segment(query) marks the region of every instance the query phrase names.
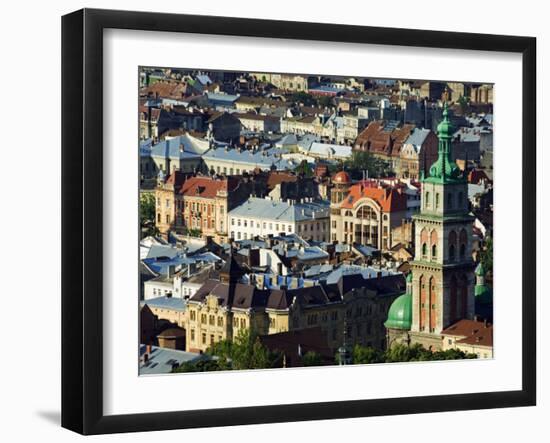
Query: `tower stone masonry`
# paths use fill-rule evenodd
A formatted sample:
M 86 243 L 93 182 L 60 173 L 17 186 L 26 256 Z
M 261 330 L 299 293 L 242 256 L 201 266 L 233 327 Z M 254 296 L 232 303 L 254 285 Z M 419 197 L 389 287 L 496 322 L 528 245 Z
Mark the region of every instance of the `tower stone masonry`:
M 428 346 L 437 343 L 442 330 L 461 319 L 473 319 L 475 306 L 474 291 L 475 279 L 472 255 L 472 229 L 474 217 L 469 213 L 467 181 L 453 160 L 451 141 L 453 129 L 449 119 L 447 105 L 444 104 L 443 119 L 437 128 L 439 137 L 438 158 L 430 168 L 428 177 L 422 177 L 421 212 L 414 216 L 415 228 L 415 258 L 411 264 L 412 278 L 412 316 L 411 335 L 413 340 Z

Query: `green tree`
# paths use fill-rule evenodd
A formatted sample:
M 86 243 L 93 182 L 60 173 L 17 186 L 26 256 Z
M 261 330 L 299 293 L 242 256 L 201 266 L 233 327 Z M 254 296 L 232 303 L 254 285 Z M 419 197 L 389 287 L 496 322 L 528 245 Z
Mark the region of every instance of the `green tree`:
M 379 363 L 385 361 L 383 352 L 367 346 L 355 345 L 353 349 L 352 360 L 354 364 L 362 364 Z
M 291 99 L 292 102 L 304 104 L 302 105 L 306 106 L 312 106 L 316 105 L 316 101 L 314 97 L 312 95 L 302 91 L 298 92 L 296 92 L 292 94 Z
M 488 236 L 485 241 L 485 244 L 481 251 L 481 261 L 487 273 L 490 273 L 492 276 L 493 268 L 493 241 L 492 237 Z
M 368 171 L 368 177 L 383 177 L 391 175 L 392 171 L 388 163 L 381 159 L 375 157 L 368 151 L 353 150 L 351 158 L 347 159 L 344 163 L 345 168 L 350 174 L 352 178 L 357 180 L 363 178 L 363 171 Z
M 309 351 L 304 354 L 304 355 L 302 359 L 303 365 L 307 367 L 312 366 L 319 366 L 322 364 L 322 360 L 321 355 L 313 351 Z
M 140 225 L 143 227 L 150 222 L 154 222 L 155 216 L 155 198 L 154 194 L 148 192 L 146 193 L 140 193 L 140 208 L 139 206 L 140 213 Z
M 298 175 L 302 175 L 305 177 L 312 177 L 313 175 L 313 171 L 312 169 L 306 160 L 304 160 L 299 164 L 298 164 L 294 170 L 295 174 Z
M 476 354 L 469 354 L 457 349 L 451 349 L 444 351 L 437 351 L 433 352 L 424 348 L 421 344 L 416 344 L 409 346 L 402 344 L 398 344 L 389 349 L 385 353 L 385 362 L 398 362 L 421 361 L 447 360 L 466 359 L 476 358 Z
M 282 355 L 277 352 L 271 352 L 268 348 L 261 344 L 259 337 L 254 334 L 250 334 L 249 330 L 241 330 L 234 340 L 223 340 L 212 345 L 207 351 L 208 354 L 219 358 L 219 365 L 225 369 L 241 370 L 244 369 L 258 369 L 278 367 L 282 366 Z
M 328 96 L 322 96 L 318 98 L 317 102 L 318 106 L 323 108 L 332 106 L 332 98 Z
M 140 216 L 140 220 L 141 236 L 155 236 L 159 234 L 159 231 L 155 223 L 155 198 L 154 194 L 150 193 L 141 193 L 140 196 L 139 210 Z

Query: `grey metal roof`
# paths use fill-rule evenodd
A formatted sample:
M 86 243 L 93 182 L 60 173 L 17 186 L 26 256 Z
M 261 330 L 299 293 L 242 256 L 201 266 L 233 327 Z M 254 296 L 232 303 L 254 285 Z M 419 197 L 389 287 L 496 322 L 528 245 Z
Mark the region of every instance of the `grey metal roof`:
M 151 157 L 157 157 L 177 159 L 192 158 L 196 158 L 198 157 L 209 149 L 209 145 L 207 141 L 193 137 L 188 134 L 184 134 L 184 135 L 164 140 L 155 145 L 151 149 Z
M 142 358 L 141 358 L 146 351 L 146 345 L 140 345 L 140 356 L 139 371 L 140 375 L 168 374 L 172 372 L 173 367 L 178 366 L 185 362 L 191 362 L 200 360 L 205 358 L 203 355 L 189 352 L 152 346 L 152 351 L 146 364 L 144 363 Z
M 142 306 L 147 305 L 150 307 L 167 309 L 184 312 L 186 309 L 186 302 L 183 298 L 163 296 L 146 300 L 142 300 L 140 303 Z
M 235 95 L 219 93 L 214 93 L 208 92 L 206 95 L 207 99 L 211 101 L 227 103 L 232 103 L 238 99 L 240 95 Z
M 307 134 L 302 137 L 298 143 L 298 146 L 303 150 L 307 151 L 310 147 L 313 142 L 317 142 L 321 139 L 316 135 L 312 134 Z
M 405 144 L 411 144 L 417 147 L 420 147 L 424 142 L 428 135 L 429 135 L 430 131 L 429 129 L 414 128 L 412 132 L 407 139 L 406 138 Z
M 325 218 L 329 216 L 329 204 L 324 202 L 313 202 L 293 204 L 285 202 L 251 197 L 246 201 L 229 212 L 229 217 L 244 217 L 261 218 L 269 220 L 288 222 L 296 222 L 321 218 Z
M 281 158 L 281 154 L 285 151 L 276 148 L 252 151 L 254 150 L 246 150 L 228 149 L 221 147 L 211 149 L 203 155 L 203 159 L 208 160 L 216 160 L 229 161 L 237 163 L 249 165 L 252 167 L 258 167 L 262 169 L 269 169 L 273 164 L 278 170 L 293 169 L 297 166 L 297 163 Z

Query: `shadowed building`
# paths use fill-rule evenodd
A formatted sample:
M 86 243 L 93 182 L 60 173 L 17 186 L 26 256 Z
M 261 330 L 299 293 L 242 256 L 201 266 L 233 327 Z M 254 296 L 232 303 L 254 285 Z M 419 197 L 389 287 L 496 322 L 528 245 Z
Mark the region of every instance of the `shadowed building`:
M 219 280 L 209 279 L 188 301 L 186 316 L 187 349 L 193 352 L 205 352 L 212 344 L 225 339 L 233 340 L 242 330 L 262 336 L 319 327 L 321 337 L 333 351 L 342 346 L 345 337 L 347 345 L 361 344 L 383 349 L 386 341 L 384 323 L 390 303 L 404 290 L 404 280 L 402 274 L 396 274 L 366 279 L 360 274 L 342 276 L 336 283 L 290 289 L 285 287 L 263 289 L 240 281 L 243 272 L 232 256 L 221 271 Z

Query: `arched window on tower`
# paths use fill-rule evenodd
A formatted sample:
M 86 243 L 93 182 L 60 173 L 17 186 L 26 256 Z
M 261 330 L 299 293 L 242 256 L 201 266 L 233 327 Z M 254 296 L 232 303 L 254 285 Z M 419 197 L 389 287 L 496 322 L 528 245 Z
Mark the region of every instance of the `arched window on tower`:
M 452 209 L 453 207 L 454 202 L 453 201 L 453 195 L 452 193 L 448 193 L 448 198 L 447 196 L 448 204 L 448 208 Z
M 436 230 L 435 229 L 431 231 L 430 235 L 431 255 L 431 259 L 433 260 L 437 259 L 437 251 L 438 235 Z
M 464 197 L 463 192 L 459 192 L 458 197 L 458 204 L 460 208 L 462 208 L 464 204 Z
M 466 253 L 467 238 L 467 234 L 465 229 L 462 229 L 460 233 L 459 239 L 460 247 L 460 259 L 463 260 L 465 259 Z
M 451 230 L 448 237 L 449 249 L 448 248 L 449 256 L 449 261 L 455 261 L 456 257 L 456 250 L 457 236 L 455 231 Z
M 429 238 L 428 232 L 426 228 L 423 228 L 420 233 L 420 239 L 421 249 L 421 253 L 422 259 L 426 259 L 427 257 L 427 245 Z
M 440 195 L 441 194 L 437 193 L 435 195 L 435 206 L 437 210 L 439 208 L 440 200 Z
M 425 207 L 428 208 L 430 207 L 430 195 L 429 191 L 426 191 L 425 196 Z

